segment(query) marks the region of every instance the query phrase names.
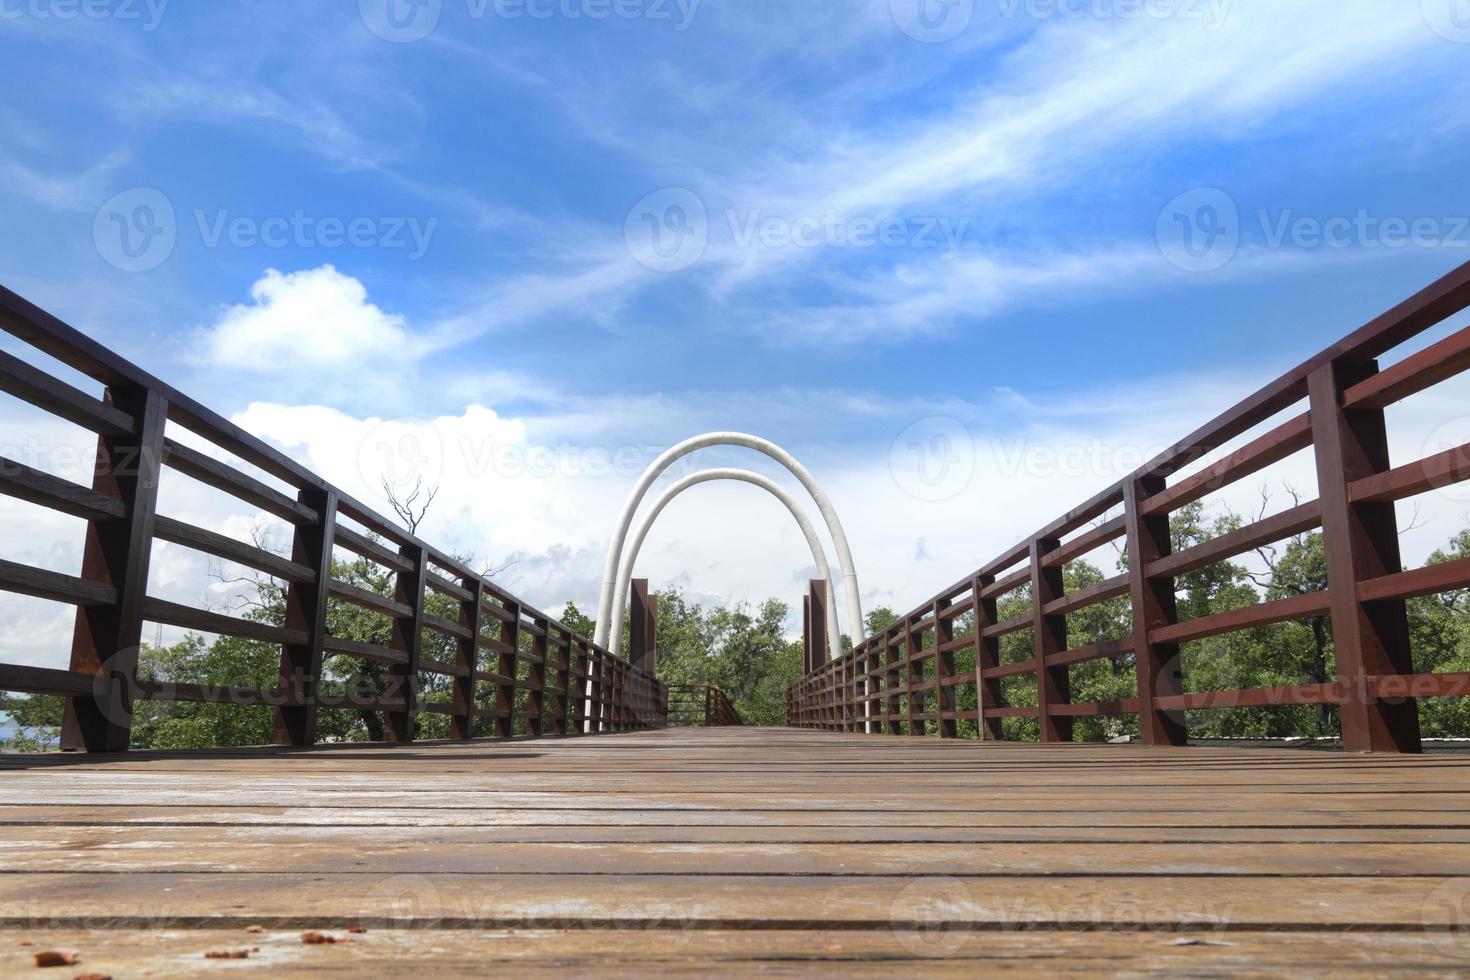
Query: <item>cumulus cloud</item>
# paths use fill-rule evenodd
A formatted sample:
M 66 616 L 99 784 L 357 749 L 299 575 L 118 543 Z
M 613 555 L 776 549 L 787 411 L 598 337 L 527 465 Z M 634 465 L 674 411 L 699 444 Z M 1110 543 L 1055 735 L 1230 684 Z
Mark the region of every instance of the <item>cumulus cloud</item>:
M 389 357 L 399 364 L 405 356 L 412 356 L 415 344 L 402 315 L 388 313 L 368 300 L 368 292 L 363 283 L 329 265 L 287 274 L 271 268 L 250 289 L 251 302 L 224 309 L 216 324 L 202 332 L 200 356 L 209 365 L 263 372 L 274 372 L 293 367 L 351 368 Z

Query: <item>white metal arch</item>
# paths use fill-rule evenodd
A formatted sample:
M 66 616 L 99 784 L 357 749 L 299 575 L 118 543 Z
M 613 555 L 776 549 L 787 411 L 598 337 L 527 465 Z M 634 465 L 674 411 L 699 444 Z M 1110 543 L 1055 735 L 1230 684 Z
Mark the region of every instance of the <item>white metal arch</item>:
M 785 505 L 797 522 L 806 538 L 820 575 L 827 583 L 828 596 L 827 613 L 830 656 L 835 660 L 841 656 L 841 640 L 837 628 L 837 617 L 833 597 L 834 587 L 824 547 L 813 526 L 795 499 L 778 484 L 763 475 L 736 469 L 712 469 L 693 474 L 674 483 L 663 492 L 637 526 L 626 558 L 621 562 L 614 594 L 619 597 L 626 595 L 641 548 L 652 527 L 668 504 L 685 491 L 700 484 L 718 481 L 735 481 L 747 483 L 765 490 Z M 615 656 L 619 654 L 624 622 L 624 603 L 619 601 L 614 604 L 608 647 Z
M 680 443 L 662 454 L 643 474 L 628 497 L 611 540 L 605 562 L 597 616 L 595 642 L 606 647 L 609 642 L 616 590 L 623 548 L 639 504 L 657 478 L 676 461 L 701 449 L 722 445 L 753 449 L 780 463 L 800 481 L 816 503 L 832 537 L 844 581 L 845 608 L 848 624 L 848 634 L 855 644 L 866 638 L 857 576 L 846 536 L 836 512 L 829 499 L 807 469 L 789 453 L 772 442 L 756 436 L 738 432 L 715 432 L 695 437 Z

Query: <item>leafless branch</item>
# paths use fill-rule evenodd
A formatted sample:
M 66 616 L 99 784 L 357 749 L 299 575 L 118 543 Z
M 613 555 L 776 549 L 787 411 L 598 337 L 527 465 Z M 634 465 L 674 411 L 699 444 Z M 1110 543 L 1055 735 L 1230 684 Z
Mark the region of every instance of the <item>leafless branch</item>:
M 436 498 L 441 489 L 437 486 L 425 490 L 421 478 L 416 478 L 413 486 L 406 496 L 400 496 L 399 492 L 385 477 L 381 482 L 384 494 L 393 511 L 411 534 L 416 534 L 419 527 Z

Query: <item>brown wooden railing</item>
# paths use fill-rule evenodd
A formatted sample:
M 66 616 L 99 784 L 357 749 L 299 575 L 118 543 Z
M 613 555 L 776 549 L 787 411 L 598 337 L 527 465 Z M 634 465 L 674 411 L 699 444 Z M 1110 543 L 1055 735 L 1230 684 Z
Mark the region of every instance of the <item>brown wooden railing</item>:
M 308 747 L 316 741 L 318 708 L 380 712 L 387 742 L 412 741 L 416 718 L 425 713 L 447 714 L 454 739 L 615 732 L 662 726 L 664 695 L 657 680 L 491 583 L 470 568 L 405 531 L 263 442 L 1 286 L 0 328 L 105 387 L 97 398 L 11 355 L 0 352 L 0 390 L 98 435 L 99 447 L 90 488 L 14 460 L 0 458 L 0 492 L 87 521 L 80 577 L 0 560 L 0 589 L 77 606 L 69 670 L 0 663 L 0 690 L 67 698 L 61 745 L 69 750 L 120 751 L 128 748 L 135 699 L 211 702 L 274 709 L 276 744 Z M 280 645 L 280 683 L 270 690 L 140 682 L 136 672 L 145 622 Z M 146 594 L 153 542 L 166 541 L 263 572 L 286 583 L 285 620 L 281 626 L 192 608 Z M 159 485 L 166 470 L 181 474 L 288 522 L 294 528 L 291 559 L 156 513 Z M 389 682 L 381 693 L 337 699 L 320 692 L 323 657 L 341 655 L 387 666 Z M 328 601 L 357 605 L 391 620 L 391 644 L 378 646 L 329 635 Z M 352 552 L 393 573 L 394 595 L 382 595 L 333 579 L 333 550 Z M 430 701 L 419 694 L 420 675 L 453 677 L 453 701 Z M 431 661 L 422 654 L 425 631 L 453 638 L 455 662 Z M 458 604 L 457 620 L 426 614 L 427 592 L 449 597 Z M 175 425 L 229 455 L 224 461 L 171 439 Z
M 1470 558 L 1407 571 L 1401 564 L 1394 502 L 1470 479 L 1470 444 L 1396 467 L 1389 458 L 1384 409 L 1470 368 L 1470 327 L 1380 370 L 1376 359 L 1470 307 L 1469 263 L 1242 401 L 1133 473 L 1061 517 L 834 662 L 814 650 L 817 666 L 788 695 L 789 724 L 800 727 L 899 734 L 956 737 L 961 719 L 975 719 L 980 738 L 999 739 L 1005 718 L 1035 718 L 1043 742 L 1071 741 L 1075 717 L 1138 714 L 1141 741 L 1152 746 L 1186 743 L 1185 711 L 1221 708 L 1327 704 L 1340 706 L 1342 745 L 1356 751 L 1417 751 L 1420 747 L 1418 698 L 1470 696 L 1470 674 L 1415 673 L 1405 600 L 1470 587 Z M 1180 645 L 1237 630 L 1330 615 L 1337 671 L 1335 682 L 1245 690 L 1184 693 Z M 1176 610 L 1176 577 L 1320 527 L 1324 535 L 1328 588 L 1182 622 Z M 1314 450 L 1320 497 L 1178 553 L 1171 553 L 1170 514 L 1309 447 Z M 1134 657 L 1138 696 L 1109 704 L 1072 704 L 1069 668 L 1088 661 Z M 1096 603 L 1125 595 L 1132 603 L 1133 634 L 1127 639 L 1073 649 L 1068 642 L 1067 616 Z M 1063 565 L 1115 540 L 1125 542 L 1129 572 L 1069 594 L 1062 584 Z M 1278 415 L 1285 418 L 1256 439 L 1186 476 L 1169 478 Z M 1034 656 L 1023 662 L 1001 664 L 999 640 L 1024 629 L 1034 632 Z M 1007 706 L 1002 696 L 1002 679 L 1034 676 L 1037 706 Z M 1030 609 L 1004 620 L 998 619 L 997 600 L 1029 585 Z M 975 688 L 976 711 L 957 711 L 956 691 Z M 974 649 L 977 669 L 958 674 L 955 653 Z M 969 632 L 955 636 L 956 620 L 968 613 Z
M 668 685 L 668 720 L 669 727 L 741 727 L 744 723 L 728 696 L 719 688 L 707 684 L 697 685 Z

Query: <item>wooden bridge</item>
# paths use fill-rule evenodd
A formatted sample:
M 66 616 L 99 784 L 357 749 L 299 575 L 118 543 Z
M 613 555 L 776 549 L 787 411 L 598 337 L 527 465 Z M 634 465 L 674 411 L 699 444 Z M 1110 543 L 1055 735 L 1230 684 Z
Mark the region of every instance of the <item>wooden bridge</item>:
M 238 950 L 273 971 L 387 972 L 411 967 L 433 976 L 494 972 L 624 975 L 983 975 L 983 971 L 1335 971 L 1461 973 L 1470 966 L 1465 904 L 1470 898 L 1470 758 L 1255 750 L 998 743 L 752 728 L 694 728 L 571 739 L 376 747 L 7 759 L 0 780 L 0 973 L 22 976 L 37 950 L 76 950 L 79 972 L 164 978 L 239 965 L 203 957 Z M 303 944 L 311 931 L 343 942 Z
M 1470 479 L 1470 446 L 1391 461 L 1385 410 L 1470 368 L 1470 274 L 1466 265 L 1311 359 L 834 661 L 826 659 L 824 588 L 809 596 L 806 676 L 788 695 L 788 729 L 746 729 L 728 702 L 706 692 L 704 728 L 667 728 L 671 696 L 644 655 L 624 661 L 388 520 L 208 409 L 10 292 L 0 290 L 0 327 L 31 345 L 35 358 L 0 353 L 0 390 L 98 438 L 90 486 L 21 460 L 0 460 L 0 493 L 75 519 L 86 546 L 77 575 L 0 560 L 0 589 L 77 607 L 67 668 L 0 664 L 0 690 L 64 698 L 63 754 L 0 758 L 0 962 L 8 976 L 75 950 L 75 974 L 174 976 L 241 967 L 482 973 L 496 965 L 527 972 L 869 974 L 1089 970 L 1464 972 L 1470 960 L 1470 755 L 1423 752 L 1418 701 L 1470 694 L 1470 675 L 1418 671 L 1408 631 L 1407 600 L 1470 587 L 1470 559 L 1405 569 L 1399 555 L 1395 503 Z M 1332 680 L 1247 690 L 1200 690 L 1181 665 L 1185 644 L 1255 626 L 1318 617 L 1330 620 L 1336 660 Z M 1328 588 L 1197 619 L 1181 619 L 1175 592 L 1179 576 L 1314 528 L 1324 532 Z M 222 615 L 148 594 L 153 545 L 160 540 L 258 570 L 286 584 L 281 621 Z M 1178 553 L 1171 550 L 1170 514 L 1308 449 L 1318 472 L 1318 498 Z M 138 674 L 139 650 L 149 624 L 248 638 L 281 650 L 277 684 L 183 684 Z M 270 713 L 276 747 L 228 751 L 128 752 L 138 702 L 192 700 Z M 1345 752 L 1188 746 L 1189 712 L 1303 704 L 1335 707 Z M 159 483 L 178 477 L 203 484 L 294 528 L 290 558 L 159 513 Z M 1132 635 L 1080 648 L 1068 642 L 1068 616 L 1126 595 L 1132 606 Z M 1070 669 L 1103 658 L 1134 674 L 1137 693 L 1107 705 L 1073 702 Z M 1130 555 L 1129 572 L 1069 594 L 1064 566 L 1115 540 Z M 320 716 L 343 709 L 380 718 L 385 745 L 320 744 Z M 1075 718 L 1137 717 L 1140 745 L 1074 743 Z M 330 656 L 379 666 L 378 689 L 335 690 L 322 672 Z M 376 565 L 392 584 L 381 593 L 337 579 L 332 558 L 342 551 Z M 333 631 L 333 614 L 349 607 L 380 619 L 388 639 L 374 644 Z M 1003 661 L 1000 638 L 1030 632 L 1027 656 Z M 1006 741 L 1014 719 L 1034 722 L 1040 742 Z M 447 719 L 448 740 L 421 739 L 429 717 Z M 1000 602 L 1029 588 L 1025 609 L 1001 619 Z

